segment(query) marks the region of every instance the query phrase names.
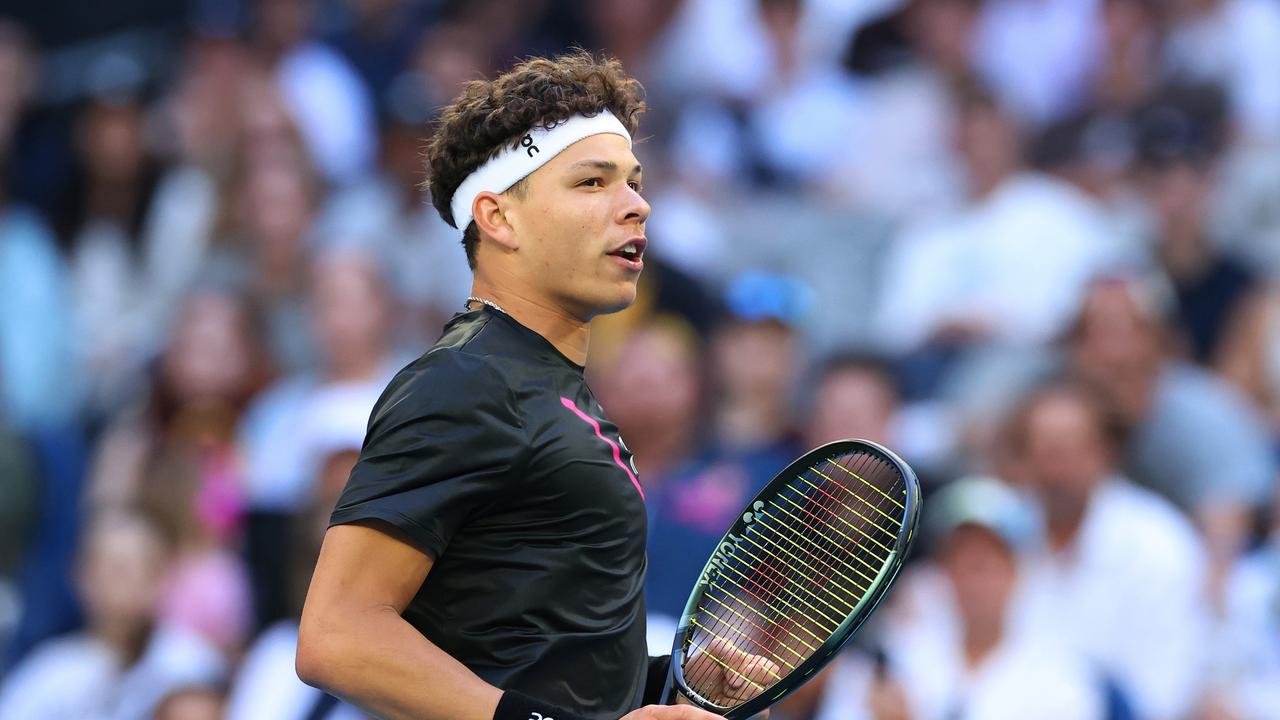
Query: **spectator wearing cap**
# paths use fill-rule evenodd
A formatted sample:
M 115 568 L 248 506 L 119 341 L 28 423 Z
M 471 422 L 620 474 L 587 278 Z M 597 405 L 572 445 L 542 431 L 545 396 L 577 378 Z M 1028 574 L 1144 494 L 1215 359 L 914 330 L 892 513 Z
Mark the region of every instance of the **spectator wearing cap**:
M 1207 560 L 1193 527 L 1167 500 L 1122 478 L 1115 469 L 1116 446 L 1106 412 L 1087 390 L 1076 384 L 1054 383 L 1032 391 L 1009 418 L 1010 471 L 1035 497 L 1044 519 L 1046 541 L 1043 548 L 1026 552 L 1026 590 L 1018 609 L 1018 622 L 1025 627 L 1058 628 L 1071 646 L 1104 672 L 1141 718 L 1183 718 L 1197 699 L 1205 667 L 1204 647 L 1209 618 L 1205 581 Z
M 1126 436 L 1115 459 L 1139 482 L 1159 492 L 1189 514 L 1203 532 L 1210 553 L 1213 588 L 1219 588 L 1221 578 L 1249 538 L 1253 512 L 1266 503 L 1277 470 L 1263 419 L 1238 392 L 1223 380 L 1168 353 L 1166 319 L 1172 311 L 1169 296 L 1157 279 L 1113 274 L 1091 282 L 1078 315 L 1066 339 L 1069 370 L 1098 391 Z
M 678 619 L 693 583 L 702 568 L 699 552 L 708 555 L 740 508 L 799 453 L 791 421 L 791 397 L 797 377 L 798 341 L 796 328 L 812 300 L 807 287 L 788 277 L 752 272 L 732 281 L 725 296 L 729 315 L 713 333 L 709 362 L 717 402 L 709 411 L 711 418 L 705 446 L 695 453 L 692 460 L 673 474 L 661 491 L 650 498 L 649 564 L 646 579 L 646 594 L 654 635 L 661 636 L 664 624 L 656 615 Z
M 791 431 L 790 396 L 797 378 L 796 367 L 799 351 L 797 330 L 814 303 L 813 292 L 800 281 L 788 277 L 751 271 L 734 279 L 726 293 L 727 317 L 713 335 L 711 350 L 712 376 L 719 385 L 714 389 L 718 402 L 712 411 L 717 443 L 736 448 L 757 448 L 786 443 Z
M 884 656 L 878 663 L 861 656 L 846 655 L 819 720 L 912 718 L 916 720 L 1024 718 L 1085 720 L 1104 717 L 1101 684 L 1082 658 L 1068 650 L 1051 625 L 1017 626 L 1015 610 L 1024 573 L 1019 558 L 1040 543 L 1038 516 L 1030 500 L 999 480 L 987 477 L 968 477 L 951 482 L 931 497 L 924 507 L 923 531 L 931 552 L 925 564 L 908 570 L 884 614 L 879 647 Z

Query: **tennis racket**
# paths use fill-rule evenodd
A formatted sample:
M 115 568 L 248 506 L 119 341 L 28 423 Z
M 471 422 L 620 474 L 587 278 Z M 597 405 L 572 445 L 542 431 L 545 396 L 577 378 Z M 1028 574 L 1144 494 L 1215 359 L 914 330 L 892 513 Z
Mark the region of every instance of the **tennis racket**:
M 914 540 L 921 503 L 918 479 L 908 465 L 887 449 L 869 441 L 842 440 L 816 448 L 788 465 L 759 493 L 729 529 L 706 564 L 688 600 L 674 639 L 671 668 L 662 700 L 671 704 L 675 691 L 696 706 L 728 718 L 744 719 L 764 710 L 812 678 L 847 643 L 876 608 L 895 579 Z M 743 669 L 740 658 L 756 655 L 764 661 Z M 730 694 L 723 690 L 730 679 L 736 687 Z

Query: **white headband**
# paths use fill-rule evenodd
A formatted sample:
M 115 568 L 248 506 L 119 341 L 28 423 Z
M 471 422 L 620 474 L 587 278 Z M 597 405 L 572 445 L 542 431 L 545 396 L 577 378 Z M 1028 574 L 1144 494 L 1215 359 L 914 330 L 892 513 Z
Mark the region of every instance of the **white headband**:
M 502 193 L 532 173 L 574 143 L 587 137 L 600 134 L 616 134 L 626 138 L 630 147 L 632 139 L 625 126 L 606 108 L 594 116 L 574 115 L 549 129 L 537 126 L 521 137 L 517 145 L 507 147 L 467 176 L 454 193 L 451 206 L 455 227 L 464 231 L 472 219 L 472 207 L 477 196 L 482 192 Z

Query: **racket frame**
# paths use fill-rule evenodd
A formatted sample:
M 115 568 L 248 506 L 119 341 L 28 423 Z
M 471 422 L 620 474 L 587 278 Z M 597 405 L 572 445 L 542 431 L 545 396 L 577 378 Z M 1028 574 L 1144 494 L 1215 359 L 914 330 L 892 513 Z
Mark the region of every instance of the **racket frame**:
M 852 638 L 877 607 L 896 578 L 917 535 L 921 501 L 919 483 L 914 471 L 893 452 L 879 444 L 865 440 L 850 439 L 831 442 L 816 448 L 796 459 L 774 477 L 747 505 L 721 539 L 699 575 L 682 614 L 673 643 L 671 666 L 663 701 L 670 702 L 671 689 L 675 689 L 695 706 L 734 720 L 747 718 L 762 711 L 801 686 L 826 665 Z M 744 517 L 755 507 L 755 503 L 779 495 L 780 485 L 789 486 L 791 477 L 808 469 L 815 460 L 828 460 L 835 456 L 857 452 L 878 456 L 901 473 L 905 487 L 903 531 L 899 532 L 892 550 L 866 592 L 842 622 L 811 656 L 759 695 L 738 706 L 728 707 L 719 705 L 701 696 L 687 686 L 681 661 L 684 641 L 715 568 L 716 557 L 723 544 L 732 542 L 731 536 L 744 534 L 751 523 Z

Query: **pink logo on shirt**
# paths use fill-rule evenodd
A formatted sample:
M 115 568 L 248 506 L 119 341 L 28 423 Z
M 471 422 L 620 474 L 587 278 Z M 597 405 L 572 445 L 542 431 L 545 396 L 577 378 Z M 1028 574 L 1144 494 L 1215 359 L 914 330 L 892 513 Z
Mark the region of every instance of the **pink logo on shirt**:
M 644 500 L 644 492 L 636 476 L 622 460 L 619 446 L 611 440 L 603 435 L 598 422 L 578 408 L 573 401 L 561 395 L 561 401 L 564 406 L 569 409 L 578 417 L 592 427 L 596 436 L 611 448 L 615 463 L 624 471 L 639 493 Z

